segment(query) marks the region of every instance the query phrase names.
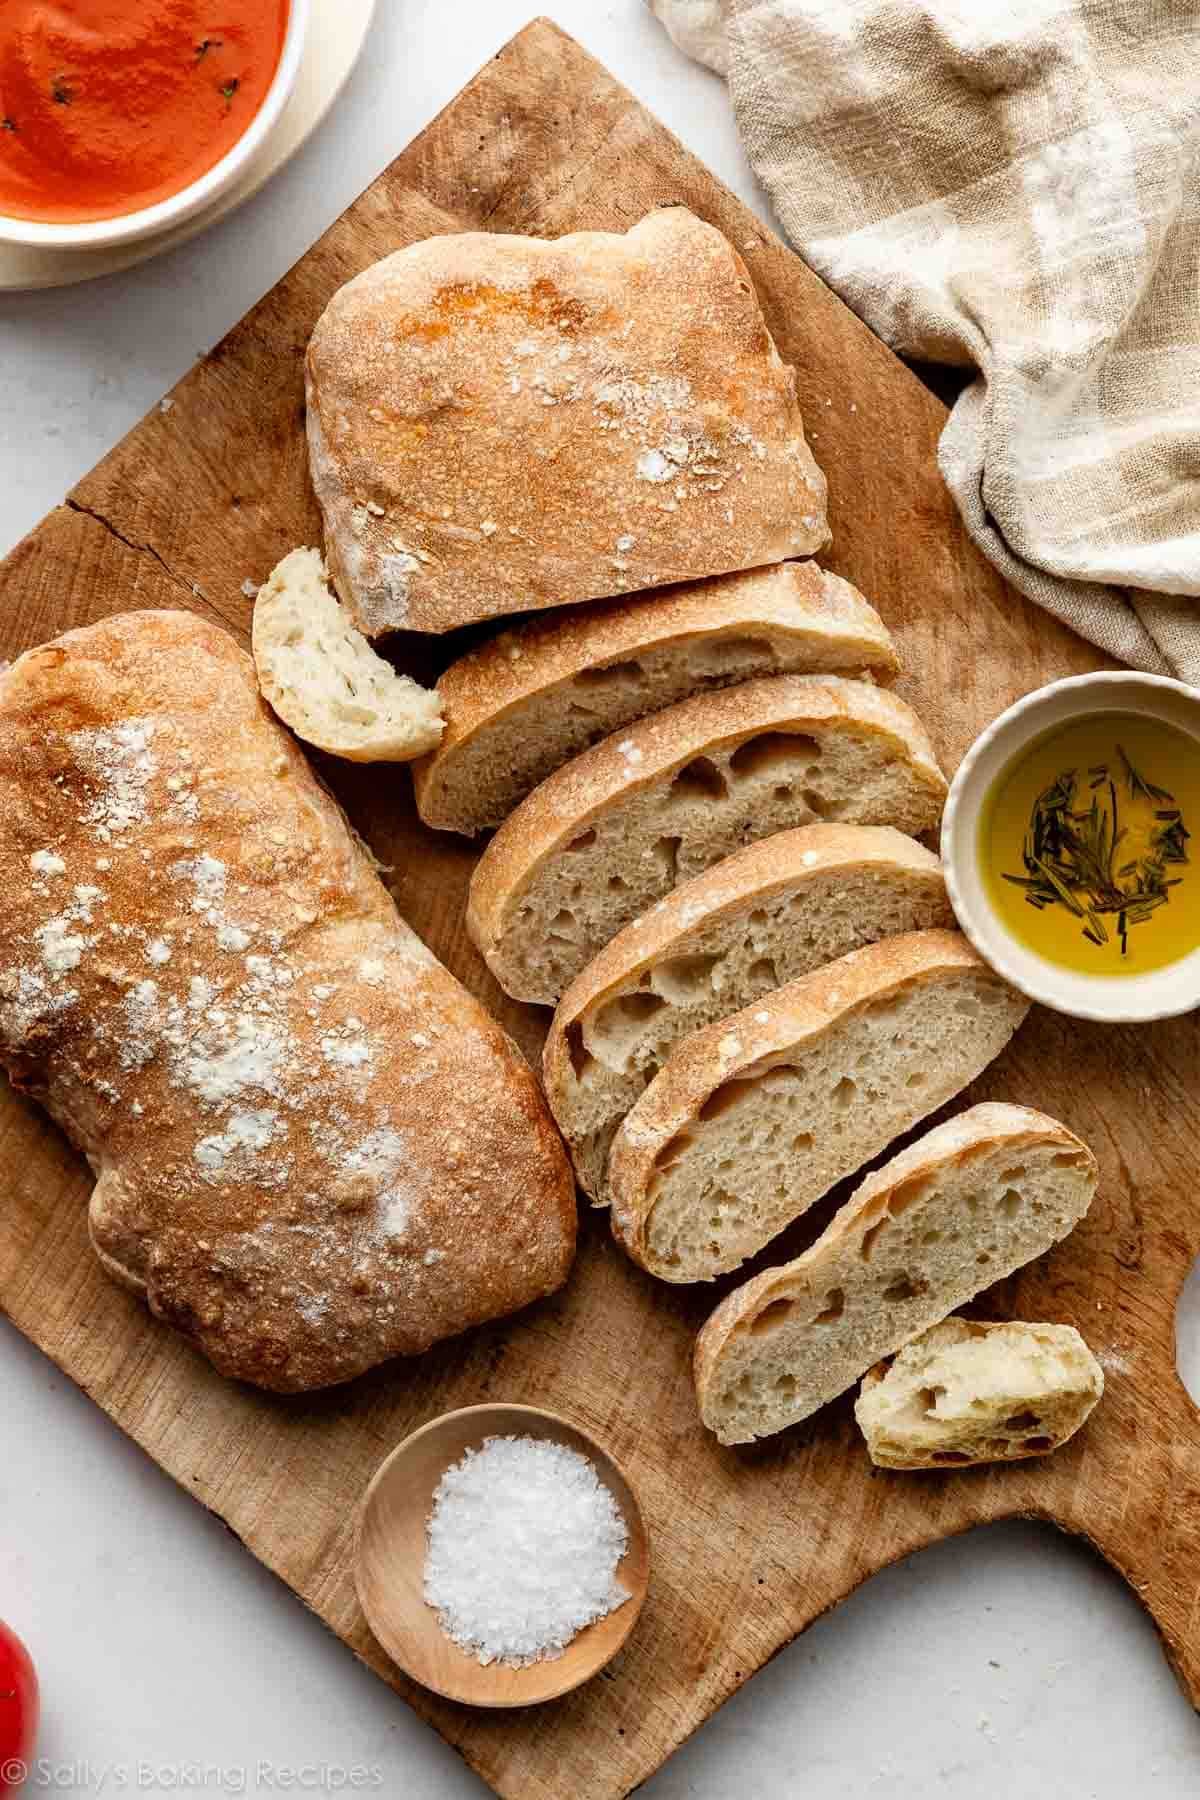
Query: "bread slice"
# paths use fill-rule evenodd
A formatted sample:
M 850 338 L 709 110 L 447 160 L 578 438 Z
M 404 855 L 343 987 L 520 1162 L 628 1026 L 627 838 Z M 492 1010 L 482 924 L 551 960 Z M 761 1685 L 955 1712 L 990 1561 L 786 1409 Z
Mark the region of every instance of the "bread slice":
M 634 1260 L 673 1283 L 706 1280 L 735 1269 L 842 1180 L 963 1089 L 998 1055 L 1029 1010 L 1029 1002 L 999 978 L 956 931 L 927 931 L 892 937 L 854 952 L 682 1041 L 624 1121 L 614 1139 L 608 1166 L 615 1234 Z
M 327 586 L 325 567 L 317 550 L 295 549 L 280 562 L 257 595 L 253 623 L 252 648 L 260 689 L 277 715 L 305 742 L 353 762 L 409 761 L 433 749 L 443 732 L 440 697 L 393 670 L 360 634 Z
M 804 1419 L 842 1392 L 881 1357 L 894 1352 L 982 1290 L 1038 1256 L 1069 1233 L 1090 1206 L 1097 1182 L 1097 1163 L 1087 1147 L 1061 1124 L 1034 1111 L 1010 1105 L 984 1103 L 937 1127 L 865 1180 L 810 1251 L 741 1285 L 719 1306 L 699 1333 L 693 1366 L 703 1423 L 724 1443 L 750 1442 Z
M 619 1125 L 681 1038 L 749 1004 L 759 996 L 881 937 L 954 924 L 939 860 L 932 852 L 890 827 L 822 824 L 784 832 L 747 846 L 667 895 L 638 924 L 625 928 L 576 978 L 558 1006 L 545 1046 L 543 1069 L 547 1098 L 572 1155 L 579 1182 L 598 1204 L 607 1204 L 606 1167 L 611 1141 Z
M 809 562 L 789 562 L 614 601 L 600 602 L 536 618 L 481 645 L 447 668 L 437 684 L 448 727 L 437 750 L 413 769 L 418 809 L 426 825 L 471 835 L 498 825 L 540 781 L 574 755 L 614 731 L 693 694 L 776 672 L 868 674 L 886 683 L 899 669 L 891 637 L 872 607 L 850 584 Z
M 891 1362 L 883 1362 L 865 1374 L 854 1412 L 875 1465 L 895 1469 L 923 1469 L 1022 1459 L 1047 1453 L 1064 1445 L 1084 1424 L 1104 1391 L 1103 1370 L 1079 1333 L 1069 1325 L 1013 1322 L 987 1324 L 951 1317 L 906 1345 Z
M 492 232 L 438 235 L 403 247 L 338 289 L 314 330 L 307 357 L 307 428 L 314 489 L 325 519 L 327 555 L 339 594 L 366 636 L 397 629 L 443 632 L 478 620 L 621 594 L 812 554 L 828 541 L 825 480 L 806 445 L 794 374 L 776 352 L 745 264 L 722 233 L 680 206 L 658 207 L 624 234 L 585 231 L 551 240 Z
M 471 881 L 467 927 L 500 984 L 516 998 L 552 1004 L 602 945 L 674 887 L 750 841 L 821 818 L 861 824 L 891 824 L 915 836 L 935 827 L 947 788 L 920 720 L 901 700 L 869 684 L 837 677 L 782 675 L 691 698 L 634 724 L 564 765 L 532 792 L 486 847 Z

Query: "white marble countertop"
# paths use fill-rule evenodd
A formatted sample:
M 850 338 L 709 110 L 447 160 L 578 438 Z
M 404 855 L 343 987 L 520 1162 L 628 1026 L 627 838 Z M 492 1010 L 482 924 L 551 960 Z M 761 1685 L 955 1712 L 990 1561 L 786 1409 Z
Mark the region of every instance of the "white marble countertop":
M 467 1800 L 486 1791 L 464 1765 L 211 1518 L 185 1496 L 10 1327 L 0 1324 L 0 1612 L 29 1642 L 44 1681 L 43 1768 L 30 1791 L 197 1795 L 335 1790 L 339 1771 L 362 1766 L 369 1791 L 397 1800 Z M 647 1800 L 939 1796 L 960 1800 L 1193 1800 L 1200 1784 L 1200 1724 L 1173 1682 L 1152 1628 L 1129 1591 L 1092 1554 L 1048 1529 L 1013 1525 L 976 1532 L 881 1575 L 777 1658 L 642 1790 Z M 369 49 L 337 113 L 289 169 L 242 212 L 187 248 L 132 273 L 59 293 L 0 298 L 0 552 L 16 541 L 305 250 L 332 219 L 530 15 L 528 0 L 382 0 Z M 544 10 L 591 49 L 761 214 L 766 209 L 739 151 L 721 84 L 677 55 L 638 0 L 551 0 Z M 1185 1361 L 1200 1369 L 1200 1305 L 1191 1304 L 1181 1329 Z

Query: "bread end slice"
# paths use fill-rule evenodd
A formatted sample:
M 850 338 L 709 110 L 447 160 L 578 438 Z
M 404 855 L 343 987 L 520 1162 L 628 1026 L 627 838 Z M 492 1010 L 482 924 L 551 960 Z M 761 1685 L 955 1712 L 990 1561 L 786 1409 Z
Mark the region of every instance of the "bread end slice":
M 906 1345 L 892 1361 L 879 1364 L 865 1374 L 854 1412 L 875 1466 L 901 1470 L 933 1469 L 1018 1460 L 1049 1453 L 1063 1446 L 1085 1423 L 1104 1391 L 1103 1370 L 1079 1333 L 1069 1325 L 1015 1322 L 985 1323 L 951 1317 Z
M 325 566 L 317 550 L 295 549 L 279 563 L 259 593 L 254 610 L 252 648 L 260 689 L 276 714 L 305 742 L 349 761 L 403 763 L 434 749 L 444 731 L 439 697 L 396 671 L 369 646 L 327 585 Z
M 699 1333 L 693 1362 L 697 1396 L 704 1424 L 725 1444 L 749 1442 L 802 1421 L 852 1385 L 877 1361 L 903 1347 L 994 1282 L 1034 1259 L 1069 1233 L 1088 1210 L 1097 1185 L 1097 1164 L 1090 1150 L 1062 1124 L 1027 1108 L 995 1103 L 979 1105 L 931 1130 L 862 1183 L 817 1242 L 799 1258 L 742 1284 L 719 1306 Z

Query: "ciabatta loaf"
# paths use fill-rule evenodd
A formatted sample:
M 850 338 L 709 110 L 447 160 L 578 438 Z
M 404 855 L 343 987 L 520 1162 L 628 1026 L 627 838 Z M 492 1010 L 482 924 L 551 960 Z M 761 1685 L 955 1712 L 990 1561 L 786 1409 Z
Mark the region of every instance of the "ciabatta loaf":
M 410 761 L 434 748 L 444 733 L 439 697 L 396 671 L 374 651 L 327 588 L 324 564 L 317 551 L 301 548 L 286 555 L 258 593 L 254 610 L 252 648 L 260 689 L 276 714 L 306 742 L 349 761 Z
M 1079 1333 L 1068 1325 L 1015 1322 L 985 1323 L 949 1317 L 865 1374 L 854 1411 L 875 1465 L 895 1469 L 922 1469 L 1016 1460 L 1047 1453 L 1064 1445 L 1085 1423 L 1104 1391 L 1103 1370 Z
M 563 766 L 533 791 L 488 844 L 473 874 L 467 927 L 500 984 L 516 998 L 552 1004 L 601 947 L 670 890 L 752 840 L 819 819 L 895 826 L 915 836 L 932 828 L 940 815 L 946 787 L 925 732 L 912 710 L 885 690 L 844 678 L 790 675 L 765 678 L 682 702 L 627 727 Z
M 400 628 L 439 633 L 475 620 L 622 593 L 810 554 L 826 542 L 825 482 L 806 445 L 793 374 L 775 350 L 744 263 L 725 237 L 680 206 L 657 209 L 624 235 L 584 232 L 550 241 L 490 233 L 439 236 L 408 246 L 356 277 L 335 295 L 315 328 L 308 354 L 308 431 L 313 482 L 325 519 L 327 556 L 341 597 L 366 636 Z
M 804 1419 L 857 1380 L 876 1360 L 897 1350 L 988 1286 L 1032 1260 L 1068 1234 L 1089 1208 L 1097 1183 L 1097 1163 L 1088 1148 L 1063 1126 L 1039 1113 L 1010 1105 L 985 1103 L 937 1127 L 865 1180 L 811 1249 L 791 1263 L 758 1276 L 732 1292 L 704 1325 L 695 1348 L 695 1381 L 703 1423 L 725 1443 L 749 1442 Z
M 533 1077 L 501 1030 L 403 923 L 344 817 L 258 695 L 252 663 L 227 634 L 187 613 L 138 611 L 71 633 L 23 656 L 0 677 L 0 1056 L 15 1085 L 39 1099 L 88 1158 L 97 1177 L 90 1205 L 91 1238 L 107 1270 L 145 1296 L 154 1312 L 188 1335 L 224 1374 L 284 1392 L 321 1387 L 526 1304 L 562 1284 L 572 1261 L 576 1221 L 570 1169 Z
M 609 1159 L 613 1231 L 630 1255 L 653 1274 L 676 1283 L 710 1279 L 737 1267 L 830 1190 L 964 1088 L 998 1055 L 1029 1010 L 1029 1002 L 995 975 L 957 931 L 925 931 L 886 939 L 849 954 L 682 1041 L 617 1130 Z
M 881 937 L 954 924 L 939 860 L 932 852 L 892 828 L 820 824 L 780 833 L 746 847 L 666 895 L 639 923 L 622 931 L 578 976 L 560 1002 L 546 1041 L 542 1071 L 547 1097 L 572 1154 L 578 1181 L 597 1203 L 607 1203 L 606 1164 L 617 1127 L 680 1040 L 770 991 Z
M 436 750 L 413 768 L 420 817 L 432 827 L 472 834 L 500 824 L 537 784 L 576 753 L 647 714 L 707 690 L 778 672 L 865 674 L 885 683 L 897 672 L 897 658 L 890 636 L 875 611 L 851 585 L 810 562 L 790 562 L 535 618 L 467 653 L 444 672 L 437 686 L 448 729 Z

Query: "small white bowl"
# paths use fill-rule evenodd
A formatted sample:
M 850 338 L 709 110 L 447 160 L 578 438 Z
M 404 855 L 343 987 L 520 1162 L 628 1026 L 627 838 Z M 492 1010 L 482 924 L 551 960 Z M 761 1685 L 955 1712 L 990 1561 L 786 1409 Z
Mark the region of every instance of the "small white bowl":
M 165 200 L 133 212 L 102 220 L 52 223 L 15 218 L 0 214 L 0 242 L 51 250 L 100 249 L 130 242 L 169 230 L 209 206 L 237 182 L 277 122 L 292 93 L 303 56 L 310 20 L 311 0 L 290 0 L 289 18 L 281 58 L 263 102 L 244 133 L 226 155 L 199 178 Z
M 1002 773 L 1036 739 L 1081 717 L 1103 712 L 1134 713 L 1161 719 L 1200 743 L 1200 692 L 1170 678 L 1120 671 L 1089 674 L 1062 680 L 1031 693 L 1004 712 L 971 746 L 951 785 L 942 822 L 941 847 L 949 896 L 961 928 L 984 959 L 1013 986 L 1036 1001 L 1069 1016 L 1100 1022 L 1140 1023 L 1179 1015 L 1200 1006 L 1200 949 L 1161 968 L 1133 975 L 1092 975 L 1067 969 L 1038 954 L 1014 936 L 992 906 L 980 871 L 979 822 L 984 800 Z

